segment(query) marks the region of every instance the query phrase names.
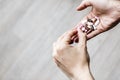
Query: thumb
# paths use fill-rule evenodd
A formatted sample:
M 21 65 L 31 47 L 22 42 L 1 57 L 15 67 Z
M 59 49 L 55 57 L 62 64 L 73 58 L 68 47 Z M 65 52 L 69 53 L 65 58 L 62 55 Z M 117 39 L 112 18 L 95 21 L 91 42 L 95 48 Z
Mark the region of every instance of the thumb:
M 78 11 L 82 10 L 90 6 L 92 6 L 91 2 L 88 0 L 83 0 L 82 2 L 77 8 Z
M 83 33 L 79 28 L 78 32 L 78 36 L 79 40 L 78 45 L 80 46 L 83 45 L 81 46 L 86 46 L 87 39 L 86 34 L 87 33 Z

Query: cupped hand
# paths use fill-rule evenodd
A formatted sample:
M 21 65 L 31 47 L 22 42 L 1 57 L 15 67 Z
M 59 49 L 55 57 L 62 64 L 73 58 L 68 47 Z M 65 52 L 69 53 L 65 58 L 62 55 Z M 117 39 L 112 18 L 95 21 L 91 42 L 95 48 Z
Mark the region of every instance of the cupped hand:
M 83 19 L 89 18 L 90 19 L 96 16 L 99 17 L 100 21 L 100 23 L 97 27 L 97 30 L 94 31 L 87 35 L 88 40 L 89 39 L 99 34 L 112 28 L 120 22 L 120 0 L 83 0 L 81 4 L 77 7 L 78 12 L 79 11 L 83 10 L 88 7 L 92 7 L 92 9 L 89 13 L 89 14 L 84 17 Z

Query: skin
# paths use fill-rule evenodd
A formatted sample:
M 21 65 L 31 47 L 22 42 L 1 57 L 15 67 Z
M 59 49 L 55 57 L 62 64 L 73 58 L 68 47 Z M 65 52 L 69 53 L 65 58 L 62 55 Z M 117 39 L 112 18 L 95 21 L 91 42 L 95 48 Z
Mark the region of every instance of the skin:
M 78 11 L 84 10 L 86 8 L 90 6 L 92 7 L 92 9 L 89 14 L 84 17 L 83 19 L 90 18 L 90 19 L 96 16 L 100 18 L 100 23 L 97 27 L 97 30 L 94 31 L 89 34 L 83 33 L 82 31 L 75 29 L 70 30 L 66 32 L 61 36 L 58 39 L 54 44 L 53 47 L 53 59 L 59 68 L 72 80 L 94 80 L 94 79 L 91 73 L 89 65 L 89 57 L 86 44 L 87 39 L 89 39 L 99 34 L 112 28 L 120 22 L 120 0 L 83 0 L 83 1 L 77 8 Z M 75 42 L 76 40 L 75 41 L 76 36 L 78 39 L 78 43 L 76 45 L 72 46 L 71 44 Z
M 53 48 L 53 58 L 58 67 L 72 80 L 93 80 L 93 78 L 90 71 L 89 64 L 89 56 L 87 51 L 86 42 L 87 38 L 86 40 L 86 34 L 79 30 L 78 32 L 77 29 L 73 29 L 68 31 L 58 38 L 58 40 L 54 43 Z M 79 41 L 76 45 L 72 46 L 71 43 L 73 43 L 73 40 L 71 39 L 74 35 L 78 34 L 79 40 Z
M 83 19 L 89 18 L 90 19 L 96 16 L 99 17 L 100 21 L 100 23 L 97 27 L 97 30 L 94 31 L 87 35 L 88 40 L 89 39 L 99 34 L 108 30 L 112 28 L 120 22 L 120 0 L 83 0 L 81 4 L 77 7 L 78 12 L 79 11 L 83 10 L 88 7 L 92 7 L 91 11 L 87 14 L 89 15 L 86 15 Z

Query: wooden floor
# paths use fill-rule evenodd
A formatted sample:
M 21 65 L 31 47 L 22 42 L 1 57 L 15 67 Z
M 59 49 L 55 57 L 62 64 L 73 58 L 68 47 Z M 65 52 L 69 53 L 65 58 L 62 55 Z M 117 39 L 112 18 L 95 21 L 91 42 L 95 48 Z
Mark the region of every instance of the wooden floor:
M 88 13 L 89 9 L 86 10 L 81 12 L 77 12 L 75 8 L 79 5 L 81 1 L 79 0 L 0 0 L 0 80 L 68 80 L 68 79 L 56 66 L 52 60 L 52 43 L 63 33 L 67 30 L 73 27 Z M 88 48 L 91 59 L 91 69 L 94 76 L 96 80 L 120 80 L 120 29 L 118 24 L 115 28 L 92 39 L 88 41 Z

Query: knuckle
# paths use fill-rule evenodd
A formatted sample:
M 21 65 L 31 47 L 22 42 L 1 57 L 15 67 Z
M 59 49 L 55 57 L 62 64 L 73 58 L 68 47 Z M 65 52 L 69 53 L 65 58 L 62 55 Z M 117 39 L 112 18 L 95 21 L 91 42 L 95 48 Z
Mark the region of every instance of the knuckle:
M 57 46 L 54 48 L 53 54 L 53 58 L 57 58 L 60 57 L 63 52 L 64 52 L 65 48 L 66 47 L 61 46 L 63 47 Z

